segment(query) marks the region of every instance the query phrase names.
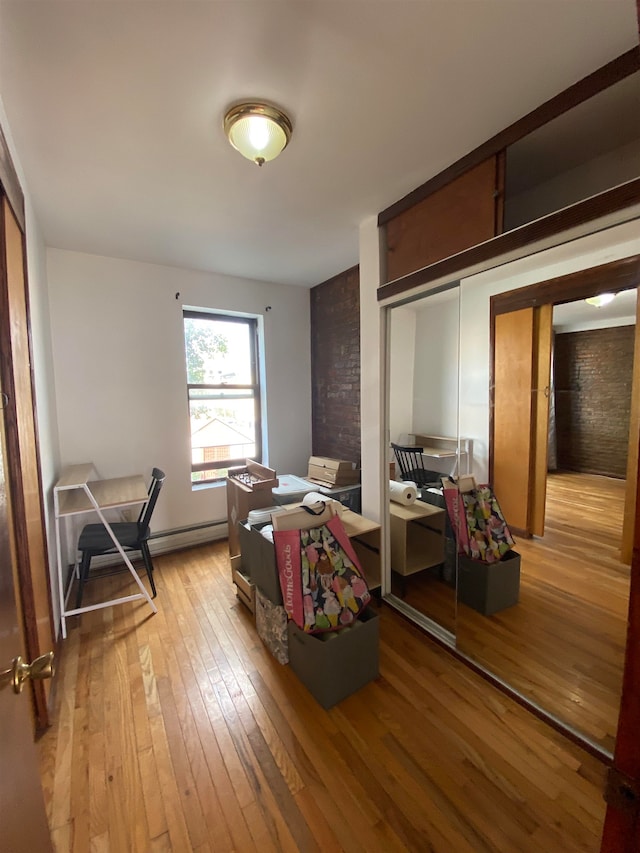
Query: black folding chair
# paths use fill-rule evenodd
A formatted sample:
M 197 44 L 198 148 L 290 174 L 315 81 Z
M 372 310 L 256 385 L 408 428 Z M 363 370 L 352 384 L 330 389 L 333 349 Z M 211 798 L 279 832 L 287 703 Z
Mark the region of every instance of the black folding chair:
M 154 467 L 148 491 L 148 497 L 136 522 L 116 522 L 109 525 L 119 543 L 125 551 L 140 551 L 150 583 L 153 598 L 157 594 L 153 576 L 153 567 L 148 545 L 150 533 L 150 522 L 160 491 L 165 480 L 165 473 Z M 79 579 L 76 606 L 81 607 L 84 585 L 89 578 L 90 563 L 93 557 L 106 554 L 117 553 L 117 548 L 103 523 L 86 525 L 81 532 L 78 542 L 78 549 L 81 553 Z M 119 567 L 116 571 L 101 572 L 100 576 L 112 575 L 125 569 Z
M 401 479 L 405 481 L 410 481 L 415 483 L 418 489 L 441 486 L 441 474 L 425 467 L 422 447 L 398 445 L 392 442 L 391 446 L 394 452 L 398 466 Z

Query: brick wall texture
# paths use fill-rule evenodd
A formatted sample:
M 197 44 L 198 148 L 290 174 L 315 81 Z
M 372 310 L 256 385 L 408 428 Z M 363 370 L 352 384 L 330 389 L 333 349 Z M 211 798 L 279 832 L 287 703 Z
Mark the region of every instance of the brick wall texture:
M 312 397 L 312 450 L 314 455 L 344 459 L 359 464 L 361 455 L 360 442 L 360 335 L 359 268 L 354 267 L 311 289 L 310 297 Z
M 557 447 L 557 469 L 599 474 L 621 478 L 626 476 L 627 452 L 634 350 L 635 326 L 626 326 L 578 332 L 557 334 L 555 340 Z

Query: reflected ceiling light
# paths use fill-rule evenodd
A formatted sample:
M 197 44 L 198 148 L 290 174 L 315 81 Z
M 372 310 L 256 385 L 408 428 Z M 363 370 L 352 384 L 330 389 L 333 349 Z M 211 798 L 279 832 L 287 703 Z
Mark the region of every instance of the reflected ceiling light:
M 586 298 L 585 302 L 596 307 L 602 307 L 610 303 L 615 298 L 616 294 L 610 293 L 605 293 L 592 297 Z
M 292 133 L 292 123 L 286 114 L 273 106 L 256 102 L 243 102 L 230 108 L 224 116 L 224 129 L 231 145 L 245 157 L 261 166 L 266 162 L 275 159 L 288 144 Z

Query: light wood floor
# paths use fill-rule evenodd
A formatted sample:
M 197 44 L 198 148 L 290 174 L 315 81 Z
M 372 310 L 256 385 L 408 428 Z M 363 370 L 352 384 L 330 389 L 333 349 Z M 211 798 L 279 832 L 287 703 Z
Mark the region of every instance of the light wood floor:
M 626 632 L 630 569 L 619 561 L 625 481 L 593 475 L 563 473 L 549 476 L 545 536 L 541 539 L 517 538 L 516 549 L 521 555 L 520 599 L 517 605 L 487 617 L 462 604 L 456 607 L 454 590 L 425 571 L 411 580 L 405 600 L 455 633 L 458 647 L 532 700 L 612 753 L 614 744 L 620 701 Z
M 198 851 L 354 851 L 435 851 L 441 853 L 525 853 L 598 850 L 603 814 L 604 767 L 465 668 L 387 606 L 381 605 L 380 677 L 332 709 L 324 712 L 287 666 L 279 665 L 258 639 L 249 613 L 236 599 L 230 580 L 226 543 L 217 544 L 156 558 L 159 613 L 153 617 L 140 601 L 82 615 L 71 627 L 60 656 L 52 727 L 39 742 L 43 785 L 57 852 Z M 111 595 L 126 582 L 122 576 L 90 584 L 88 594 Z

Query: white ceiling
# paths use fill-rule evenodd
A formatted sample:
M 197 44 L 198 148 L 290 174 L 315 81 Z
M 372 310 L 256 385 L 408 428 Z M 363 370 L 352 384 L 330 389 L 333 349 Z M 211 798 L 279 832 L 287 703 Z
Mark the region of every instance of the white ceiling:
M 358 224 L 385 208 L 536 106 L 638 43 L 636 0 L 315 0 L 180 0 L 172 3 L 153 0 L 0 0 L 0 94 L 47 246 L 306 286 L 317 284 L 358 262 Z M 222 133 L 222 116 L 231 102 L 261 97 L 288 110 L 294 125 L 293 141 L 278 159 L 260 169 L 232 150 Z

